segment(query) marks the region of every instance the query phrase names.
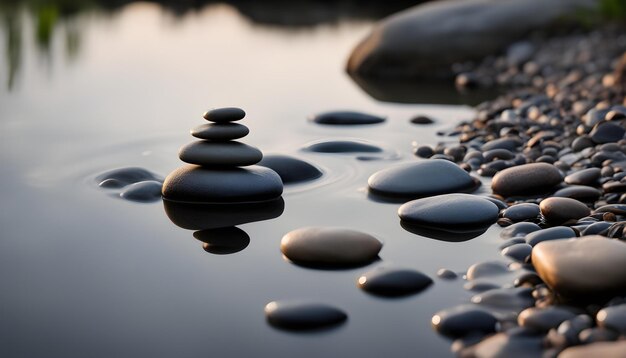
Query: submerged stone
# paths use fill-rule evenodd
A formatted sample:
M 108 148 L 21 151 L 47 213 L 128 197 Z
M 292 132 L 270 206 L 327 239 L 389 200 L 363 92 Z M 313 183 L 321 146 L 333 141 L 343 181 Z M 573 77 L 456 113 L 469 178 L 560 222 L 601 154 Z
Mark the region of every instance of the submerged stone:
M 540 277 L 553 289 L 560 294 L 569 298 L 578 299 L 585 299 L 593 297 L 607 297 L 626 293 L 626 243 L 600 236 L 585 236 L 576 239 L 558 240 L 542 242 L 535 246 L 532 253 L 532 262 Z
M 243 250 L 250 244 L 250 238 L 246 232 L 236 227 L 226 227 L 221 228 L 202 230 L 194 232 L 193 235 L 197 240 L 202 241 L 204 250 L 210 253 L 220 255 L 232 254 Z
M 266 155 L 257 165 L 272 169 L 280 176 L 284 184 L 296 183 L 314 180 L 322 176 L 323 173 L 316 167 L 309 163 L 299 159 L 283 155 Z
M 470 192 L 477 188 L 480 184 L 465 171 L 455 164 L 447 160 L 433 159 L 384 169 L 370 176 L 368 180 L 368 184 L 370 192 L 377 195 L 392 197 L 407 198 L 416 198 L 456 192 Z
M 143 181 L 132 184 L 128 186 L 120 193 L 120 197 L 127 200 L 131 201 L 140 202 L 152 202 L 160 200 L 161 198 L 162 183 L 158 181 L 148 180 L 150 181 Z
M 465 232 L 483 229 L 496 222 L 498 218 L 498 209 L 496 205 L 489 201 L 480 197 L 467 194 L 446 194 L 414 200 L 406 203 L 398 209 L 398 215 L 403 222 L 419 226 L 430 227 L 451 232 Z
M 291 231 L 281 239 L 281 252 L 290 260 L 297 264 L 315 267 L 348 267 L 363 266 L 377 259 L 378 254 L 382 247 L 382 243 L 374 237 L 365 233 L 348 229 L 328 227 L 308 227 Z
M 240 120 L 244 118 L 246 114 L 244 110 L 239 108 L 233 107 L 226 107 L 224 108 L 219 108 L 210 110 L 204 113 L 203 116 L 207 121 L 218 123 L 225 123 L 232 122 Z
M 330 305 L 321 303 L 300 301 L 274 301 L 267 304 L 264 310 L 268 323 L 275 327 L 288 330 L 312 330 L 331 327 L 343 323 L 347 318 L 347 314 L 340 309 Z
M 432 284 L 432 279 L 426 275 L 418 271 L 409 269 L 402 269 L 386 268 L 377 268 L 364 274 L 358 278 L 357 283 L 361 289 L 375 295 L 386 296 L 403 296 L 416 293 L 421 291 Z
M 258 166 L 242 168 L 218 169 L 210 169 L 193 165 L 189 165 L 177 169 L 168 176 L 163 185 L 162 195 L 168 200 L 188 202 L 212 202 L 210 203 L 264 201 L 278 198 L 282 194 L 283 186 L 281 179 L 275 172 L 270 169 Z
M 494 177 L 491 185 L 493 192 L 505 197 L 529 195 L 541 193 L 545 193 L 563 181 L 560 172 L 555 166 L 545 163 L 531 163 L 505 169 L 497 173 Z
M 211 141 L 195 141 L 181 148 L 179 152 L 179 156 L 181 160 L 190 164 L 200 165 L 206 167 L 226 167 L 247 166 L 256 164 L 262 159 L 263 155 L 259 149 L 236 141 L 219 142 Z
M 310 118 L 310 120 L 318 124 L 335 125 L 360 125 L 381 123 L 385 121 L 384 117 L 377 116 L 359 112 L 349 111 L 334 111 L 315 115 Z
M 101 187 L 112 188 L 120 188 L 135 183 L 143 181 L 162 181 L 161 177 L 145 169 L 137 167 L 124 167 L 107 171 L 96 176 L 95 180 Z
M 374 145 L 362 142 L 343 140 L 332 140 L 328 141 L 323 141 L 310 144 L 305 146 L 304 150 L 320 153 L 379 153 L 383 151 L 382 149 Z
M 208 123 L 196 127 L 191 130 L 191 135 L 201 139 L 219 141 L 227 141 L 242 138 L 249 134 L 249 128 L 243 125 L 235 123 Z

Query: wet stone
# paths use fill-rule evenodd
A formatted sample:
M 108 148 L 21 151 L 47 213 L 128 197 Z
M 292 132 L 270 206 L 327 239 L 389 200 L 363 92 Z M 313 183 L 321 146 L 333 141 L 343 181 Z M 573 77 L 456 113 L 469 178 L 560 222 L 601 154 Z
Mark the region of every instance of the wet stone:
M 590 214 L 590 210 L 586 205 L 575 199 L 558 197 L 552 197 L 541 201 L 540 205 L 541 213 L 549 224 L 561 224 L 571 220 L 577 220 Z
M 535 302 L 534 298 L 532 296 L 532 289 L 525 287 L 518 287 L 516 288 L 505 288 L 493 289 L 476 295 L 471 298 L 471 302 L 498 311 L 511 312 L 509 311 L 519 312 L 527 308 L 534 306 Z
M 512 225 L 504 229 L 500 233 L 500 237 L 504 239 L 515 238 L 513 237 L 524 236 L 529 233 L 537 231 L 542 229 L 537 224 L 528 222 L 521 222 Z
M 611 222 L 602 221 L 590 225 L 582 231 L 581 235 L 583 236 L 588 235 L 600 235 L 606 233 L 612 224 Z
M 502 250 L 513 245 L 522 243 L 526 243 L 526 242 L 523 236 L 519 236 L 509 239 L 499 246 L 499 249 Z
M 568 175 L 564 178 L 564 182 L 571 185 L 597 185 L 601 175 L 601 170 L 598 168 L 587 168 Z
M 540 209 L 537 204 L 527 203 L 520 203 L 512 206 L 506 209 L 502 212 L 502 216 L 513 221 L 513 222 L 517 222 L 536 219 L 540 214 Z
M 384 117 L 377 116 L 359 112 L 349 111 L 335 111 L 318 114 L 310 117 L 310 120 L 318 124 L 333 125 L 364 125 L 381 123 L 385 121 Z
M 626 340 L 614 342 L 602 342 L 590 344 L 582 346 L 569 347 L 559 354 L 559 358 L 578 358 L 601 357 L 623 357 L 626 350 Z
M 428 146 L 421 146 L 416 148 L 415 147 L 414 154 L 417 156 L 423 158 L 429 158 L 433 156 L 434 154 L 434 152 L 432 148 Z
M 574 345 L 580 343 L 579 334 L 584 330 L 591 327 L 593 323 L 591 317 L 585 314 L 581 314 L 571 319 L 566 320 L 559 325 L 557 329 L 557 333 L 563 337 L 565 341 L 564 344 L 567 345 Z
M 237 121 L 243 119 L 246 115 L 245 111 L 239 108 L 231 107 L 221 108 L 213 109 L 208 111 L 203 114 L 204 119 L 211 122 L 218 123 L 225 123 Z
M 158 181 L 149 180 L 151 181 L 143 181 L 132 184 L 124 188 L 124 190 L 120 193 L 120 197 L 126 200 L 138 202 L 153 202 L 161 200 L 162 183 Z
M 368 182 L 369 189 L 371 193 L 383 196 L 403 198 L 417 198 L 455 192 L 468 192 L 477 188 L 479 183 L 466 172 L 457 165 L 449 161 L 437 159 L 433 159 L 384 169 L 376 173 L 369 177 Z
M 423 115 L 419 115 L 412 118 L 411 118 L 410 122 L 414 124 L 422 125 L 426 124 L 430 124 L 434 123 L 434 120 L 431 118 Z
M 208 140 L 221 141 L 227 141 L 242 138 L 249 134 L 249 128 L 243 125 L 235 123 L 208 123 L 196 127 L 191 130 L 191 135 L 197 138 Z
M 553 289 L 565 297 L 585 299 L 595 297 L 602 297 L 626 293 L 626 243 L 600 236 L 586 236 L 575 239 L 546 241 L 535 246 L 532 253 L 532 262 L 541 278 Z
M 543 353 L 543 336 L 537 335 L 512 335 L 505 333 L 499 333 L 484 340 L 473 347 L 471 356 L 476 357 L 515 357 L 522 358 L 541 357 Z
M 398 209 L 398 215 L 403 222 L 414 225 L 428 227 L 451 232 L 466 232 L 485 228 L 496 222 L 498 218 L 498 209 L 496 205 L 483 198 L 467 194 L 445 194 L 436 196 L 414 200 L 406 203 Z
M 575 199 L 575 200 L 583 202 L 590 203 L 597 201 L 601 195 L 601 191 L 595 188 L 589 186 L 577 185 L 571 185 L 558 190 L 551 195 L 554 197 L 559 197 Z
M 571 238 L 576 237 L 576 232 L 572 229 L 568 227 L 562 226 L 558 226 L 549 228 L 536 231 L 529 234 L 525 237 L 527 243 L 533 247 L 539 243 L 544 241 L 557 240 Z
M 579 337 L 581 344 L 589 344 L 599 342 L 614 341 L 618 339 L 619 333 L 610 329 L 605 328 L 601 327 L 591 327 L 593 328 L 588 328 L 580 332 Z
M 135 183 L 143 181 L 162 181 L 162 178 L 155 174 L 145 169 L 137 167 L 125 167 L 107 171 L 96 176 L 95 180 L 101 187 L 110 188 L 120 188 Z
M 464 284 L 463 287 L 466 290 L 476 292 L 482 292 L 502 287 L 494 283 L 483 281 L 477 280 L 473 280 L 475 281 L 470 281 Z
M 466 276 L 468 280 L 474 280 L 482 278 L 488 278 L 505 274 L 510 273 L 510 270 L 505 262 L 495 261 L 488 261 L 484 262 L 480 262 L 472 265 L 468 268 Z
M 288 184 L 297 183 L 314 180 L 322 176 L 322 172 L 316 167 L 309 163 L 299 159 L 283 155 L 265 155 L 258 165 L 272 169 L 280 176 L 284 184 Z
M 570 309 L 563 308 L 556 306 L 548 306 L 550 307 L 540 308 L 534 307 L 526 309 L 519 314 L 518 319 L 518 324 L 521 326 L 545 332 L 560 325 L 564 321 L 572 319 L 577 315 L 576 312 Z
M 222 169 L 209 169 L 192 165 L 188 165 L 175 170 L 165 179 L 162 192 L 164 199 L 187 202 L 203 202 L 214 203 L 264 201 L 277 198 L 282 194 L 283 186 L 281 179 L 275 172 L 270 169 L 258 166 L 242 168 Z
M 440 311 L 433 316 L 431 320 L 433 327 L 437 332 L 448 337 L 455 338 L 464 337 L 473 334 L 488 334 L 496 331 L 497 319 L 490 313 L 483 309 L 473 305 L 464 305 Z
M 297 264 L 314 267 L 350 267 L 363 266 L 377 259 L 378 254 L 382 247 L 382 243 L 374 237 L 365 233 L 353 230 L 328 227 L 309 227 L 295 230 L 288 233 L 281 239 L 281 250 L 285 257 Z
M 594 127 L 590 134 L 591 139 L 596 143 L 599 144 L 614 142 L 616 142 L 623 138 L 625 133 L 626 133 L 626 129 L 621 126 L 611 122 L 603 122 L 605 123 L 600 123 Z
M 243 250 L 250 244 L 250 238 L 246 232 L 236 227 L 224 227 L 226 228 L 221 228 L 202 230 L 194 232 L 193 235 L 196 239 L 203 242 L 203 249 L 209 253 L 219 255 L 223 255 L 232 254 Z
M 527 195 L 545 192 L 562 182 L 562 178 L 559 170 L 552 165 L 545 163 L 531 163 L 505 169 L 497 173 L 493 178 L 491 187 L 494 193 L 507 197 L 522 195 Z
M 626 304 L 619 305 L 607 307 L 599 311 L 596 316 L 596 319 L 599 326 L 613 330 L 619 333 L 619 334 L 626 335 Z
M 521 262 L 527 262 L 531 254 L 532 250 L 532 246 L 525 243 L 518 243 L 520 244 L 515 244 L 508 247 L 501 251 L 502 255 L 510 258 L 516 261 Z
M 268 323 L 277 328 L 296 331 L 303 330 L 315 330 L 339 325 L 347 320 L 347 314 L 340 309 L 330 305 L 321 303 L 300 301 L 274 301 L 267 304 L 264 310 Z
M 495 149 L 505 149 L 509 151 L 515 151 L 519 147 L 523 145 L 523 141 L 518 138 L 498 138 L 500 139 L 495 139 L 484 144 L 481 148 L 483 152 L 488 151 Z
M 195 164 L 207 167 L 244 166 L 254 165 L 260 161 L 263 156 L 260 150 L 254 147 L 235 141 L 222 142 L 206 141 L 197 141 L 184 146 L 179 152 L 179 159 L 190 164 Z
M 458 277 L 457 273 L 449 269 L 442 268 L 437 271 L 437 276 L 442 279 L 449 280 L 455 279 Z
M 433 283 L 432 279 L 426 275 L 418 271 L 409 269 L 405 269 L 383 268 L 377 268 L 364 274 L 358 278 L 357 283 L 360 288 L 369 293 L 380 296 L 394 297 L 399 296 L 404 296 L 420 292 L 429 286 Z
M 383 151 L 382 149 L 374 145 L 360 142 L 345 140 L 333 140 L 327 141 L 318 142 L 305 146 L 304 150 L 319 153 L 379 153 Z

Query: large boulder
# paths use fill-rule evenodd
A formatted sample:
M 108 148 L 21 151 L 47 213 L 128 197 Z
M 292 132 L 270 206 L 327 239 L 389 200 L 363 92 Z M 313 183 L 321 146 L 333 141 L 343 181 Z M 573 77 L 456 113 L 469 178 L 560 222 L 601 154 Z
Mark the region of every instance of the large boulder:
M 456 62 L 479 59 L 504 49 L 507 45 L 533 30 L 542 29 L 566 19 L 575 20 L 581 12 L 598 7 L 598 0 L 442 0 L 416 6 L 386 18 L 354 49 L 348 61 L 347 71 L 353 75 L 365 77 L 445 77 L 451 75 L 450 65 Z

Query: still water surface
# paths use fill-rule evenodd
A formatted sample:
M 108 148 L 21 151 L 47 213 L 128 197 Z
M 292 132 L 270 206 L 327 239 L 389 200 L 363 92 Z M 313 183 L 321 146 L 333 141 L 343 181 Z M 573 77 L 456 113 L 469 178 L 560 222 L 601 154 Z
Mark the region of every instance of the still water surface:
M 0 284 L 0 357 L 368 357 L 449 356 L 449 342 L 432 332 L 429 319 L 437 310 L 468 300 L 460 280 L 448 282 L 435 278 L 439 267 L 462 271 L 474 262 L 497 257 L 495 228 L 471 241 L 455 243 L 434 240 L 409 233 L 400 227 L 396 211 L 399 204 L 381 204 L 368 199 L 365 190 L 368 176 L 384 167 L 414 160 L 410 142 L 435 145 L 439 139 L 435 133 L 473 115 L 470 107 L 451 105 L 403 104 L 375 101 L 343 72 L 343 64 L 352 47 L 370 30 L 372 22 L 348 20 L 297 29 L 255 24 L 228 5 L 213 5 L 176 17 L 155 4 L 135 3 L 111 13 L 86 12 L 58 25 L 44 48 L 37 41 L 35 21 L 28 12 L 20 12 L 21 51 L 17 67 L 9 59 L 7 27 L 3 32 L 0 101 Z M 206 253 L 191 233 L 169 222 L 161 203 L 138 204 L 111 197 L 92 182 L 96 174 L 116 167 L 141 166 L 163 176 L 182 164 L 177 157 L 178 147 L 192 140 L 187 130 L 203 122 L 200 114 L 207 108 L 233 105 L 243 107 L 249 115 L 243 122 L 252 132 L 243 141 L 270 153 L 288 154 L 320 166 L 326 175 L 317 181 L 285 188 L 285 212 L 278 219 L 241 225 L 251 238 L 250 246 L 237 254 L 220 256 Z M 436 283 L 421 294 L 401 299 L 382 299 L 367 295 L 356 287 L 357 276 L 378 264 L 356 270 L 322 271 L 295 266 L 283 259 L 278 247 L 282 236 L 293 229 L 311 225 L 340 226 L 365 231 L 383 240 L 382 262 L 417 269 L 434 278 Z M 262 307 L 271 300 L 309 298 L 337 305 L 349 313 L 348 323 L 334 330 L 309 334 L 296 334 L 275 330 L 266 324 Z M 334 138 L 367 140 L 394 154 L 394 160 L 360 161 L 351 155 L 305 153 L 299 149 L 311 141 Z M 308 114 L 335 109 L 352 109 L 388 116 L 386 124 L 353 128 L 322 127 L 306 121 Z M 417 127 L 407 121 L 416 114 L 426 114 L 439 120 L 436 125 Z

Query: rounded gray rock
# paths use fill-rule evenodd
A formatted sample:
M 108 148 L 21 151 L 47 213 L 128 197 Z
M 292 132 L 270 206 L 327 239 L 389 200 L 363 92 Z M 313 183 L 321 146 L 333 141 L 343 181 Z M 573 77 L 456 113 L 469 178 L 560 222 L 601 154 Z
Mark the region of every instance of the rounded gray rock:
M 522 195 L 529 195 L 546 192 L 563 181 L 560 171 L 555 166 L 545 163 L 531 163 L 505 169 L 497 173 L 493 178 L 491 186 L 494 193 L 507 197 Z
M 237 121 L 243 119 L 246 115 L 245 111 L 239 108 L 233 107 L 227 107 L 223 108 L 219 108 L 210 110 L 204 113 L 203 117 L 208 121 L 216 123 L 225 123 Z
M 548 223 L 557 225 L 562 224 L 570 220 L 577 220 L 589 215 L 591 211 L 586 205 L 575 199 L 559 197 L 551 197 L 541 201 L 539 206 L 542 214 Z
M 197 141 L 187 145 L 180 149 L 179 156 L 181 160 L 190 164 L 195 164 L 207 167 L 232 167 L 253 165 L 259 162 L 263 156 L 261 151 L 254 147 L 235 141 L 222 142 L 206 141 Z
M 418 271 L 409 269 L 401 269 L 380 267 L 368 272 L 360 276 L 357 281 L 358 287 L 365 291 L 375 295 L 392 297 L 397 296 L 403 296 L 420 292 L 432 284 L 432 279 L 426 275 Z
M 201 139 L 219 141 L 227 141 L 242 138 L 249 134 L 249 128 L 243 125 L 235 123 L 207 123 L 196 127 L 191 130 L 191 135 Z
M 340 309 L 330 305 L 316 302 L 294 301 L 274 301 L 267 304 L 264 309 L 267 320 L 272 326 L 283 329 L 290 330 L 311 330 L 331 327 L 343 323 L 347 318 L 347 314 Z

